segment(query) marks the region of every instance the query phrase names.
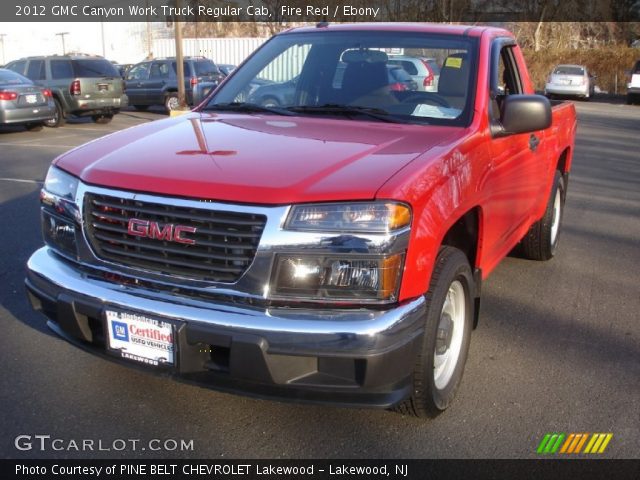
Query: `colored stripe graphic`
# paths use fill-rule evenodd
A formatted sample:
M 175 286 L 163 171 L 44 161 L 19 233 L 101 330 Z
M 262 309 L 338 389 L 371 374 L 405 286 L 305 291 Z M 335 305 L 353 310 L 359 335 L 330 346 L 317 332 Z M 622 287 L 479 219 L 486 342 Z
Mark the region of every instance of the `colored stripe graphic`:
M 564 433 L 549 433 L 544 436 L 537 449 L 537 453 L 542 454 L 553 454 L 557 452 L 566 436 Z
M 606 449 L 613 436 L 613 433 L 572 433 L 568 434 L 552 432 L 544 435 L 536 450 L 538 454 L 545 454 L 545 455 L 558 453 L 563 454 L 577 454 L 581 453 L 592 454 L 602 454 Z

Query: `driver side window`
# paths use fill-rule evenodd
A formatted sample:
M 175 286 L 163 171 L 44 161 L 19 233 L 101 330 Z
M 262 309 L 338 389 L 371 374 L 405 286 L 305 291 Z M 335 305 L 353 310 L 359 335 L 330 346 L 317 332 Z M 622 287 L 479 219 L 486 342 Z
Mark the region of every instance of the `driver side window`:
M 502 104 L 506 96 L 523 93 L 522 86 L 515 56 L 514 55 L 514 47 L 510 45 L 501 48 L 500 54 L 498 58 L 496 81 L 496 85 L 491 87 L 496 91 L 492 91 L 492 118 L 499 120 Z

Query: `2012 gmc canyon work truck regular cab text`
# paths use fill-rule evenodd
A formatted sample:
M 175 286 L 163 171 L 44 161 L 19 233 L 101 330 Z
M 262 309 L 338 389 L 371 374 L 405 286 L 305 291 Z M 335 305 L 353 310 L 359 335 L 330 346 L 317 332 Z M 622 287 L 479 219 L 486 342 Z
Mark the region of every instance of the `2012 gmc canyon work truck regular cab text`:
M 191 113 L 121 131 L 79 147 L 54 159 L 41 193 L 44 246 L 29 258 L 26 284 L 32 307 L 48 316 L 48 327 L 78 346 L 120 362 L 174 375 L 178 378 L 219 389 L 300 400 L 389 408 L 419 416 L 434 416 L 449 406 L 461 381 L 471 335 L 478 318 L 480 283 L 515 246 L 530 259 L 548 260 L 556 251 L 574 144 L 576 121 L 574 105 L 535 96 L 521 52 L 510 32 L 496 28 L 415 24 L 317 25 L 279 33 L 255 52 Z M 435 59 L 441 68 L 436 91 L 418 91 L 390 79 L 390 54 Z M 285 103 L 255 104 L 248 100 L 265 84 L 290 90 Z

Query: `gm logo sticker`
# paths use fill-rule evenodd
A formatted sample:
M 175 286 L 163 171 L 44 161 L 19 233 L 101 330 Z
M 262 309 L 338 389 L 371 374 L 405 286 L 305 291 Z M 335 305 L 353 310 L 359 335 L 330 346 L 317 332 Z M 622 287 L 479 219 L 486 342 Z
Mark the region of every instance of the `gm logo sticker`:
M 126 342 L 130 341 L 129 340 L 128 329 L 126 323 L 116 321 L 112 321 L 112 330 L 114 339 Z

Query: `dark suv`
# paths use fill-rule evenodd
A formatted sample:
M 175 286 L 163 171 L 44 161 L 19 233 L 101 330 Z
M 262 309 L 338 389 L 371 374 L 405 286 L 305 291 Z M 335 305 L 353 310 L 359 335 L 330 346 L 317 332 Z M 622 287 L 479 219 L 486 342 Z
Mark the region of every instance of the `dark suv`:
M 124 83 L 117 69 L 106 59 L 96 56 L 75 55 L 61 56 L 54 55 L 23 58 L 10 63 L 5 67 L 29 78 L 36 84 L 51 90 L 56 108 L 55 117 L 44 124 L 53 127 L 64 125 L 66 116 L 91 116 L 96 123 L 108 123 L 119 110 L 128 105 L 127 96 L 124 92 Z
M 177 64 L 174 57 L 156 59 L 142 62 L 135 65 L 129 69 L 126 75 L 126 88 L 129 99 L 129 103 L 139 110 L 144 110 L 153 105 L 164 105 L 168 111 L 175 110 L 178 106 Z M 224 77 L 214 62 L 203 57 L 185 57 L 183 63 L 184 67 L 186 100 L 188 104 L 192 105 L 200 102 Z

